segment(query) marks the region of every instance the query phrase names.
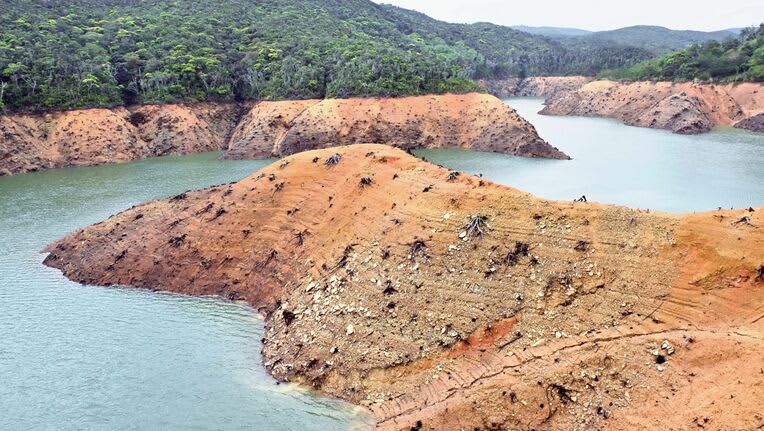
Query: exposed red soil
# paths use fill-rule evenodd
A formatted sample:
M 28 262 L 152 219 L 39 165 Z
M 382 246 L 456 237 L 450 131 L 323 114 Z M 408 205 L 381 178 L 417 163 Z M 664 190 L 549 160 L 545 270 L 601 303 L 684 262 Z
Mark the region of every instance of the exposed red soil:
M 47 265 L 61 269 L 68 278 L 90 284 L 121 284 L 197 295 L 210 294 L 245 300 L 265 313 L 264 364 L 277 379 L 305 384 L 369 408 L 380 429 L 527 429 L 546 430 L 569 429 L 756 429 L 764 426 L 764 362 L 764 208 L 677 215 L 589 203 L 548 201 L 471 176 L 457 175 L 384 145 L 356 145 L 299 153 L 277 162 L 238 183 L 210 188 L 140 205 L 72 234 L 48 247 Z M 464 225 L 476 220 L 485 235 L 470 235 Z
M 419 147 L 469 148 L 480 151 L 494 151 L 529 157 L 568 158 L 565 154 L 540 139 L 534 128 L 508 106 L 494 97 L 481 94 L 466 94 L 402 98 L 317 100 L 246 103 L 207 103 L 188 105 L 152 105 L 127 108 L 78 110 L 37 115 L 25 114 L 0 116 L 0 176 L 52 168 L 104 164 L 164 155 L 224 151 L 227 158 L 265 158 L 281 156 L 304 150 L 342 144 L 374 142 L 408 148 Z
M 707 132 L 718 126 L 733 126 L 759 132 L 764 131 L 758 118 L 764 113 L 764 91 L 761 84 L 750 83 L 721 85 L 697 83 L 593 81 L 573 91 L 565 91 L 552 95 L 542 113 L 552 115 L 572 115 L 612 117 L 634 126 L 667 129 L 677 133 L 690 134 Z
M 421 148 L 464 148 L 480 151 L 499 152 L 530 157 L 567 158 L 564 154 L 540 139 L 534 127 L 522 118 L 510 107 L 495 97 L 484 94 L 473 93 L 462 95 L 439 95 L 397 98 L 335 99 L 299 102 L 262 102 L 254 106 L 234 133 L 228 156 L 234 158 L 256 158 L 279 157 L 307 150 L 339 145 L 363 143 L 383 143 L 404 149 Z
M 0 115 L 0 175 L 8 175 L 53 168 L 95 165 L 120 162 L 170 154 L 182 154 L 221 150 L 227 142 L 227 137 L 237 122 L 239 107 L 232 104 L 205 103 L 193 105 L 178 105 L 144 106 L 132 108 L 96 109 L 78 110 L 40 114 L 24 114 Z

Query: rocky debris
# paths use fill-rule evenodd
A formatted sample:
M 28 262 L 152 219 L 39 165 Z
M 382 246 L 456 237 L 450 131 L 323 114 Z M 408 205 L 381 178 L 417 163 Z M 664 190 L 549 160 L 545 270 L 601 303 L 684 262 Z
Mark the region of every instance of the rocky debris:
M 558 92 L 548 99 L 542 114 L 558 115 L 599 116 L 621 119 L 625 124 L 641 127 L 667 129 L 679 134 L 694 134 L 707 132 L 718 126 L 727 125 L 734 125 L 754 131 L 760 131 L 759 123 L 764 104 L 764 92 L 760 91 L 762 85 L 752 83 L 722 86 L 711 84 L 656 82 L 632 82 L 594 81 L 582 86 L 574 91 Z
M 361 145 L 342 148 L 342 162 L 329 168 L 312 160 L 331 158 L 336 148 L 292 155 L 233 185 L 185 193 L 183 199 L 165 199 L 143 204 L 76 232 L 48 247 L 45 262 L 78 282 L 103 285 L 125 285 L 245 300 L 264 313 L 263 358 L 266 367 L 278 380 L 301 383 L 369 408 L 380 429 L 486 429 L 602 429 L 617 424 L 633 429 L 681 429 L 693 421 L 690 413 L 701 411 L 722 429 L 748 429 L 760 407 L 762 387 L 750 384 L 761 377 L 750 365 L 764 354 L 760 325 L 764 299 L 754 272 L 764 261 L 764 231 L 719 222 L 712 214 L 672 215 L 597 204 L 547 201 L 465 174 L 456 181 L 447 181 L 448 170 L 424 162 L 386 145 Z M 480 240 L 462 241 L 457 236 L 475 214 L 490 214 L 491 231 Z M 258 184 L 275 172 L 288 186 L 279 193 Z M 373 188 L 355 186 L 368 174 L 397 180 L 375 182 Z M 310 238 L 299 245 L 293 233 L 310 229 Z M 761 224 L 764 211 L 746 212 L 754 224 Z M 227 211 L 212 224 L 208 221 L 218 207 Z M 574 249 L 580 240 L 589 244 L 584 252 Z M 733 211 L 713 212 L 732 218 Z

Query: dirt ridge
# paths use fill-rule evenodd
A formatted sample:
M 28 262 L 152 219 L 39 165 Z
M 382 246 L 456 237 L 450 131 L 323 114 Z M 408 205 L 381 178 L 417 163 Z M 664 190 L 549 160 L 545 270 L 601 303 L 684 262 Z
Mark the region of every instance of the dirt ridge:
M 694 134 L 707 132 L 718 126 L 732 126 L 756 132 L 764 132 L 764 123 L 761 119 L 764 114 L 764 89 L 758 83 L 725 84 L 654 82 L 619 82 L 602 80 L 588 83 L 575 90 L 557 92 L 550 97 L 541 113 L 549 115 L 569 115 L 613 117 L 633 126 L 666 129 L 682 134 Z
M 226 158 L 260 158 L 279 157 L 303 150 L 342 144 L 377 142 L 408 148 L 419 147 L 469 148 L 480 151 L 494 151 L 528 157 L 568 158 L 565 154 L 543 141 L 534 128 L 510 107 L 491 95 L 474 94 L 423 96 L 404 98 L 337 99 L 262 102 L 149 105 L 126 108 L 80 110 L 39 114 L 0 115 L 0 176 L 53 168 L 104 164 L 172 154 L 184 154 L 223 150 Z
M 265 313 L 264 364 L 277 379 L 302 383 L 368 408 L 382 429 L 698 429 L 754 429 L 764 424 L 759 404 L 764 392 L 760 358 L 764 345 L 764 208 L 677 215 L 589 203 L 548 201 L 474 177 L 431 165 L 387 145 L 355 145 L 299 153 L 285 158 L 243 180 L 140 205 L 70 235 L 48 247 L 45 262 L 78 282 L 102 285 L 117 284 L 245 300 Z

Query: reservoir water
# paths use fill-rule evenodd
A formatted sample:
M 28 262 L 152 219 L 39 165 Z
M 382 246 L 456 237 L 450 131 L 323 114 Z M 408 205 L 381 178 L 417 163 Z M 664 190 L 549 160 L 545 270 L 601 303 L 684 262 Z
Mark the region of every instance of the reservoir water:
M 757 134 L 731 128 L 720 129 L 707 134 L 690 136 L 674 134 L 668 131 L 627 126 L 616 120 L 599 118 L 545 116 L 537 114 L 543 107 L 543 98 L 514 98 L 506 101 L 535 126 L 540 136 L 572 157 L 570 161 L 520 158 L 506 155 L 456 150 L 420 150 L 416 153 L 433 162 L 469 173 L 481 173 L 488 179 L 549 199 L 572 200 L 584 195 L 591 201 L 676 212 L 704 211 L 718 208 L 741 207 L 764 205 L 764 134 Z
M 167 157 L 119 165 L 59 170 L 0 178 L 0 430 L 323 430 L 368 429 L 369 419 L 348 404 L 319 397 L 288 385 L 277 385 L 262 367 L 260 354 L 262 322 L 253 308 L 212 298 L 196 298 L 124 288 L 85 287 L 67 280 L 57 271 L 43 266 L 40 250 L 54 239 L 141 202 L 215 184 L 242 179 L 269 161 L 219 161 L 217 153 L 182 157 Z
M 262 324 L 256 312 L 248 307 L 211 298 L 193 298 L 126 288 L 86 287 L 66 280 L 59 272 L 42 266 L 41 248 L 69 232 L 141 202 L 207 186 L 242 179 L 269 161 L 219 161 L 216 153 L 180 157 L 168 157 L 117 165 L 52 171 L 0 178 L 0 430 L 323 430 L 368 429 L 371 420 L 351 405 L 276 383 L 261 366 L 260 347 Z M 540 135 L 572 156 L 572 161 L 536 160 L 458 150 L 425 150 L 417 152 L 429 160 L 466 172 L 483 173 L 486 178 L 547 198 L 571 200 L 585 194 L 590 200 L 672 211 L 710 210 L 718 207 L 764 205 L 764 136 L 728 129 L 698 136 L 678 136 L 664 131 L 627 127 L 613 120 L 538 116 L 542 99 L 513 99 L 508 102 L 537 126 Z

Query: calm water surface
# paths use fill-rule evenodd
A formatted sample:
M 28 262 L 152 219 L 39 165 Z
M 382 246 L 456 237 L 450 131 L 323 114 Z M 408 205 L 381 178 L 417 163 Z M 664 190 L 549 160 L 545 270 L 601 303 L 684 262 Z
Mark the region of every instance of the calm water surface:
M 535 126 L 541 137 L 571 156 L 571 161 L 529 159 L 505 155 L 456 150 L 421 150 L 416 153 L 436 163 L 470 173 L 481 173 L 488 179 L 523 190 L 544 198 L 570 200 L 586 195 L 589 200 L 645 208 L 679 212 L 709 210 L 719 207 L 743 207 L 764 205 L 764 135 L 728 128 L 697 136 L 681 136 L 667 131 L 626 126 L 616 120 L 596 118 L 543 116 L 536 113 L 542 109 L 543 98 L 515 98 L 506 101 Z
M 112 166 L 58 170 L 0 179 L 0 430 L 327 430 L 368 428 L 368 419 L 347 404 L 318 397 L 286 385 L 277 385 L 260 364 L 262 322 L 252 308 L 209 298 L 195 298 L 130 289 L 88 287 L 67 281 L 59 272 L 42 266 L 41 248 L 70 231 L 98 221 L 142 201 L 243 178 L 269 162 L 263 161 L 218 161 L 216 153 L 190 156 L 162 158 Z

